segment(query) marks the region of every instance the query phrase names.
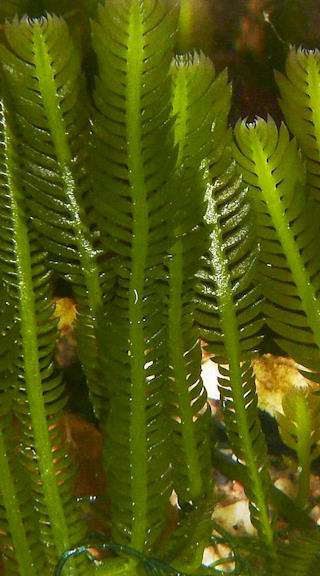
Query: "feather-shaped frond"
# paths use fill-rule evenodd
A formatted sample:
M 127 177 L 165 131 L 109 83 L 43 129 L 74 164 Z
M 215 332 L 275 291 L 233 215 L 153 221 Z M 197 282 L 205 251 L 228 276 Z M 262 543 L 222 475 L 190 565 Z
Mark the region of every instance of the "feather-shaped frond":
M 73 467 L 62 438 L 58 438 L 59 421 L 65 403 L 64 388 L 53 361 L 56 338 L 56 323 L 53 319 L 52 290 L 52 275 L 47 268 L 47 254 L 38 246 L 34 230 L 30 231 L 23 209 L 23 197 L 21 193 L 20 168 L 17 153 L 17 144 L 12 118 L 5 104 L 1 101 L 0 110 L 0 268 L 3 278 L 15 303 L 15 313 L 19 323 L 19 333 L 16 365 L 17 379 L 13 389 L 13 408 L 20 421 L 22 464 L 30 480 L 41 536 L 45 543 L 44 550 L 53 566 L 58 555 L 83 535 L 84 527 L 77 514 L 71 493 Z
M 282 403 L 282 407 L 283 413 L 279 412 L 276 416 L 281 436 L 284 443 L 293 450 L 297 452 L 301 450 L 302 456 L 309 452 L 311 462 L 319 456 L 319 452 L 320 428 L 319 424 L 320 412 L 320 401 L 319 397 L 307 389 L 296 389 L 294 394 L 285 396 Z M 304 442 L 304 447 L 299 446 L 300 442 Z
M 297 502 L 301 507 L 305 507 L 308 501 L 310 488 L 310 478 L 311 464 L 320 454 L 320 398 L 314 394 L 310 389 L 296 389 L 293 394 L 289 394 L 285 396 L 282 402 L 282 411 L 276 414 L 280 434 L 283 441 L 288 447 L 295 451 L 298 459 L 299 479 L 299 486 L 297 498 Z
M 287 125 L 296 138 L 306 160 L 307 174 L 307 181 L 311 195 L 320 204 L 320 119 L 319 112 L 320 90 L 320 50 L 308 50 L 291 48 L 288 54 L 286 64 L 286 75 L 275 72 L 276 81 L 279 87 L 281 96 L 280 103 Z
M 233 336 L 237 335 L 234 346 L 240 353 L 241 360 L 258 349 L 260 339 L 257 335 L 262 325 L 261 314 L 261 288 L 254 284 L 258 247 L 250 204 L 247 192 L 236 172 L 236 166 L 232 161 L 230 139 L 216 162 L 207 166 L 207 194 L 208 206 L 205 220 L 211 228 L 210 238 L 211 244 L 208 256 L 204 259 L 204 266 L 199 276 L 200 281 L 197 317 L 203 339 L 209 343 L 208 351 L 213 353 L 217 361 L 226 363 L 225 340 L 227 331 L 225 327 L 221 330 L 221 312 L 216 298 L 224 295 L 224 283 L 234 304 L 233 305 L 237 330 Z M 224 311 L 228 314 L 228 308 Z
M 163 310 L 165 275 L 163 263 L 170 245 L 174 211 L 170 191 L 175 164 L 172 123 L 170 119 L 171 93 L 169 69 L 173 51 L 173 35 L 176 25 L 176 11 L 169 0 L 111 0 L 99 9 L 99 22 L 93 25 L 93 44 L 97 54 L 99 74 L 94 95 L 96 111 L 92 149 L 93 169 L 95 176 L 93 193 L 95 213 L 106 250 L 115 254 L 116 293 L 102 321 L 101 355 L 104 363 L 110 398 L 110 411 L 106 424 L 105 460 L 112 505 L 114 538 L 139 550 L 151 548 L 164 526 L 166 504 L 170 488 L 167 442 L 168 432 L 163 407 L 168 378 Z
M 233 450 L 238 459 L 244 461 L 248 469 L 248 482 L 245 488 L 251 500 L 251 518 L 268 546 L 272 547 L 273 535 L 268 514 L 268 486 L 269 480 L 266 465 L 266 444 L 260 426 L 257 410 L 257 398 L 252 370 L 250 365 L 249 356 L 260 346 L 258 333 L 262 326 L 261 313 L 261 296 L 260 287 L 256 284 L 257 242 L 252 213 L 247 191 L 237 173 L 235 163 L 232 159 L 230 136 L 226 132 L 221 136 L 225 145 L 212 163 L 207 162 L 206 176 L 208 205 L 205 219 L 210 228 L 210 247 L 199 276 L 196 317 L 200 327 L 201 336 L 208 344 L 207 348 L 220 365 L 219 386 L 228 436 Z
M 139 3 L 133 0 L 131 8 L 125 0 L 118 2 L 112 1 L 99 11 L 100 24 L 93 24 L 93 43 L 98 57 L 99 75 L 96 81 L 95 102 L 97 111 L 94 123 L 93 157 L 95 214 L 108 251 L 129 259 L 136 242 L 136 228 L 148 225 L 150 240 L 146 263 L 153 266 L 161 262 L 163 247 L 169 243 L 167 220 L 170 214 L 170 189 L 168 185 L 174 166 L 170 112 L 170 79 L 168 73 L 172 52 L 172 36 L 174 31 L 172 9 L 166 0 L 162 3 L 156 0 Z M 165 34 L 166 42 L 160 40 L 161 34 Z
M 282 125 L 279 131 L 270 116 L 267 121 L 258 118 L 255 123 L 249 124 L 242 122 L 237 125 L 235 132 L 237 144 L 234 153 L 243 175 L 244 180 L 250 185 L 252 197 L 256 207 L 260 236 L 262 240 L 261 263 L 264 291 L 266 298 L 265 312 L 267 322 L 279 337 L 278 344 L 301 364 L 313 370 L 319 371 L 320 327 L 320 304 L 318 299 L 319 285 L 319 219 L 316 215 L 317 209 L 312 200 L 307 196 L 304 185 L 304 171 L 294 139 L 290 141 L 287 129 Z
M 169 250 L 168 269 L 168 339 L 170 374 L 170 390 L 168 399 L 170 406 L 171 423 L 175 448 L 172 459 L 174 478 L 174 486 L 180 502 L 195 500 L 203 497 L 209 486 L 210 463 L 208 441 L 209 410 L 206 401 L 206 395 L 200 375 L 201 353 L 197 330 L 195 326 L 193 297 L 197 271 L 206 245 L 206 229 L 201 222 L 205 211 L 204 196 L 205 188 L 200 166 L 201 162 L 208 152 L 215 115 L 215 105 L 219 95 L 214 79 L 214 68 L 210 60 L 201 55 L 177 56 L 172 64 L 171 69 L 173 80 L 173 115 L 175 119 L 175 141 L 178 148 L 177 169 L 180 175 L 178 186 L 183 190 L 183 204 L 178 226 L 175 231 L 176 241 Z M 228 105 L 220 114 L 227 116 Z M 225 84 L 223 92 L 229 93 Z
M 171 72 L 173 79 L 173 113 L 176 117 L 175 122 L 175 141 L 179 147 L 177 163 L 181 166 L 185 160 L 189 164 L 194 162 L 200 163 L 208 151 L 210 142 L 209 138 L 214 118 L 213 108 L 215 101 L 215 70 L 212 61 L 202 53 L 195 52 L 176 56 L 173 60 L 171 66 Z
M 227 73 L 223 72 L 216 80 L 214 66 L 211 60 L 202 54 L 195 53 L 176 56 L 171 65 L 171 72 L 173 83 L 172 113 L 175 120 L 175 142 L 178 148 L 177 166 L 183 180 L 181 184 L 183 188 L 183 206 L 184 214 L 179 219 L 179 228 L 183 233 L 183 222 L 189 234 L 194 225 L 198 225 L 204 214 L 203 194 L 200 190 L 203 184 L 200 164 L 207 155 L 210 149 L 213 132 L 217 131 L 217 125 L 226 127 L 227 117 L 230 106 L 231 88 L 227 83 Z
M 53 15 L 45 18 L 16 20 L 5 28 L 7 47 L 2 49 L 0 55 L 16 113 L 21 144 L 23 169 L 23 184 L 34 227 L 39 234 L 44 249 L 49 252 L 51 264 L 58 273 L 71 282 L 79 305 L 79 319 L 77 332 L 80 356 L 87 376 L 94 408 L 99 417 L 101 407 L 98 359 L 93 323 L 102 302 L 102 293 L 105 276 L 98 262 L 98 254 L 95 239 L 86 222 L 87 196 L 90 185 L 86 169 L 89 131 L 88 108 L 78 55 L 73 45 L 65 22 Z

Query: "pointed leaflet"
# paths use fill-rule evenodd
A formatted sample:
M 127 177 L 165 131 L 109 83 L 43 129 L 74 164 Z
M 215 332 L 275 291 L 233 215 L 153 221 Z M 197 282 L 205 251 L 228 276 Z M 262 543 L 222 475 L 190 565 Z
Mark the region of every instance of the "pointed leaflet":
M 56 327 L 52 317 L 53 313 L 51 275 L 46 266 L 47 256 L 38 246 L 34 231 L 30 231 L 23 207 L 16 137 L 13 130 L 13 122 L 6 106 L 1 101 L 0 110 L 0 161 L 1 165 L 0 182 L 0 271 L 14 301 L 20 330 L 16 363 L 17 381 L 13 390 L 13 408 L 20 421 L 21 431 L 21 461 L 32 488 L 33 499 L 47 560 L 52 567 L 55 563 L 57 556 L 83 536 L 84 527 L 77 514 L 72 497 L 72 485 L 73 467 L 62 437 L 60 420 L 65 402 L 63 385 L 54 365 L 54 353 L 56 338 Z
M 199 276 L 199 281 L 196 318 L 200 326 L 200 332 L 203 339 L 208 342 L 207 349 L 220 365 L 219 386 L 227 431 L 233 451 L 237 457 L 245 462 L 248 472 L 248 482 L 245 489 L 251 502 L 251 518 L 267 546 L 272 550 L 273 544 L 273 535 L 268 512 L 268 488 L 269 480 L 266 465 L 266 444 L 260 426 L 257 408 L 257 398 L 254 380 L 249 358 L 259 345 L 258 333 L 262 325 L 260 287 L 254 283 L 256 270 L 257 243 L 247 191 L 236 172 L 236 166 L 232 159 L 230 135 L 223 129 L 217 141 L 221 144 L 218 149 L 213 150 L 213 161 L 208 160 L 206 173 L 208 206 L 205 220 L 211 228 L 210 238 L 211 244 Z
M 177 169 L 180 177 L 178 185 L 183 191 L 183 204 L 180 209 L 179 222 L 174 234 L 177 239 L 169 251 L 168 268 L 168 338 L 170 373 L 170 385 L 169 400 L 173 440 L 175 447 L 171 454 L 175 481 L 174 486 L 181 503 L 185 501 L 196 501 L 205 495 L 209 487 L 210 461 L 208 441 L 209 412 L 200 372 L 201 366 L 201 354 L 200 343 L 194 320 L 194 305 L 193 300 L 196 275 L 206 242 L 206 229 L 202 223 L 204 211 L 204 184 L 200 164 L 208 151 L 215 114 L 215 106 L 219 97 L 219 81 L 214 82 L 214 70 L 212 62 L 203 55 L 196 54 L 176 57 L 171 66 L 173 81 L 173 116 L 175 120 L 175 140 L 178 147 Z M 226 117 L 228 110 L 227 105 L 219 112 Z M 230 92 L 224 83 L 222 91 Z
M 297 49 L 292 47 L 287 56 L 285 76 L 276 72 L 275 77 L 281 93 L 280 105 L 289 128 L 296 138 L 306 160 L 307 172 L 307 181 L 312 197 L 320 204 L 320 116 L 319 112 L 320 92 L 320 50 L 313 50 Z
M 110 411 L 106 424 L 105 460 L 112 508 L 114 540 L 127 542 L 138 550 L 151 548 L 165 524 L 165 509 L 170 491 L 169 466 L 167 451 L 167 428 L 163 407 L 167 378 L 163 301 L 165 270 L 162 265 L 170 243 L 174 209 L 170 202 L 170 186 L 174 165 L 172 122 L 170 117 L 170 87 L 169 68 L 172 55 L 173 34 L 176 24 L 176 12 L 169 0 L 111 0 L 99 9 L 99 22 L 93 25 L 93 43 L 98 59 L 99 76 L 96 80 L 94 132 L 92 156 L 94 179 L 93 202 L 102 239 L 107 251 L 114 254 L 115 295 L 105 317 L 101 319 L 101 354 L 104 364 L 110 400 Z
M 234 149 L 234 154 L 241 170 L 245 181 L 249 184 L 258 215 L 259 234 L 262 240 L 261 261 L 261 270 L 266 301 L 265 310 L 268 325 L 279 335 L 278 344 L 299 363 L 313 370 L 319 371 L 320 330 L 319 275 L 319 220 L 316 216 L 317 210 L 311 198 L 307 196 L 304 185 L 304 170 L 294 140 L 290 141 L 287 129 L 283 124 L 278 132 L 273 120 L 269 117 L 267 122 L 258 118 L 255 123 L 249 124 L 242 122 L 236 126 L 235 133 L 237 145 Z M 312 378 L 318 377 L 313 373 Z
M 54 16 L 30 20 L 26 18 L 6 25 L 5 30 L 7 46 L 1 49 L 0 55 L 16 113 L 21 142 L 23 165 L 23 184 L 34 227 L 40 235 L 42 245 L 49 253 L 52 266 L 65 278 L 71 282 L 79 305 L 78 333 L 80 357 L 83 362 L 88 379 L 94 407 L 99 416 L 101 391 L 98 379 L 97 354 L 93 323 L 101 302 L 102 284 L 105 280 L 97 261 L 98 253 L 94 245 L 94 237 L 86 224 L 87 196 L 89 188 L 89 180 L 85 169 L 89 131 L 88 104 L 84 95 L 84 81 L 81 76 L 79 59 L 71 41 L 65 21 Z

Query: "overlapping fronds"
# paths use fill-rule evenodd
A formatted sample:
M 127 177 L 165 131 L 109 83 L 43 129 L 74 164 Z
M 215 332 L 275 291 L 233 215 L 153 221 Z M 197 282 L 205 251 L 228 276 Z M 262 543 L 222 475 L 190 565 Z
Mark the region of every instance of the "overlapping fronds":
M 312 370 L 319 371 L 320 325 L 320 304 L 318 299 L 319 285 L 319 220 L 316 206 L 306 193 L 304 185 L 304 170 L 294 140 L 289 140 L 288 132 L 284 125 L 278 130 L 273 120 L 269 117 L 267 121 L 258 118 L 254 123 L 247 125 L 244 121 L 238 124 L 235 131 L 237 146 L 234 151 L 245 181 L 250 185 L 252 197 L 256 207 L 260 236 L 262 240 L 262 248 L 260 257 L 264 291 L 266 298 L 265 312 L 268 325 L 279 335 L 278 344 L 299 363 Z M 318 377 L 313 373 L 312 378 Z
M 86 169 L 88 149 L 87 145 L 89 133 L 88 108 L 78 55 L 72 44 L 65 21 L 54 16 L 39 19 L 15 21 L 5 27 L 7 46 L 1 50 L 0 55 L 17 117 L 23 161 L 23 184 L 34 228 L 39 233 L 43 247 L 49 252 L 51 264 L 58 273 L 71 282 L 79 305 L 79 316 L 77 328 L 77 335 L 79 342 L 79 353 L 88 379 L 93 405 L 99 417 L 101 406 L 99 372 L 96 343 L 93 324 L 102 302 L 102 294 L 105 275 L 98 263 L 99 252 L 94 236 L 86 222 L 87 196 L 90 185 Z
M 210 543 L 213 527 L 212 515 L 213 505 L 213 498 L 209 496 L 201 501 L 200 505 L 193 505 L 185 502 L 180 515 L 178 524 L 171 536 L 164 546 L 161 557 L 166 562 L 175 566 L 183 574 L 185 569 L 187 573 L 197 573 L 202 565 L 204 547 Z
M 296 138 L 306 160 L 307 174 L 307 180 L 309 191 L 314 199 L 319 203 L 320 199 L 320 124 L 319 111 L 320 89 L 320 50 L 297 49 L 292 47 L 287 55 L 285 75 L 275 72 L 275 77 L 280 90 L 280 105 L 289 128 Z
M 180 212 L 179 223 L 175 231 L 176 240 L 169 250 L 168 269 L 168 342 L 171 386 L 168 397 L 175 449 L 172 453 L 174 484 L 180 502 L 196 500 L 204 496 L 209 487 L 210 464 L 208 438 L 209 411 L 206 401 L 206 395 L 200 375 L 201 353 L 197 330 L 195 326 L 193 297 L 197 271 L 206 246 L 206 230 L 202 221 L 205 210 L 204 197 L 205 189 L 203 177 L 200 167 L 201 162 L 208 152 L 211 141 L 212 127 L 215 117 L 215 105 L 219 98 L 219 84 L 216 88 L 214 68 L 210 60 L 203 55 L 194 54 L 176 57 L 171 66 L 173 81 L 173 108 L 172 113 L 175 119 L 175 141 L 178 148 L 177 169 L 180 176 L 179 186 L 182 190 L 183 205 Z M 228 105 L 220 113 L 226 117 L 228 112 Z M 223 93 L 229 93 L 224 83 Z
M 99 9 L 99 22 L 93 24 L 93 44 L 97 54 L 99 74 L 94 95 L 96 110 L 92 148 L 92 163 L 95 176 L 93 194 L 95 214 L 106 251 L 113 253 L 116 282 L 113 300 L 101 321 L 101 351 L 110 397 L 110 411 L 104 429 L 106 433 L 104 458 L 107 471 L 113 518 L 114 540 L 130 544 L 136 550 L 149 549 L 159 536 L 165 521 L 165 508 L 170 488 L 167 448 L 168 431 L 163 408 L 165 390 L 168 384 L 168 369 L 166 359 L 166 336 L 163 307 L 165 279 L 164 259 L 169 249 L 174 218 L 174 200 L 170 196 L 175 162 L 172 122 L 170 118 L 170 85 L 169 68 L 172 57 L 173 34 L 176 26 L 176 11 L 169 0 L 132 0 L 111 0 Z
M 9 414 L 5 415 L 1 414 L 0 443 L 1 452 L 0 457 L 1 470 L 0 491 L 0 528 L 1 532 L 0 543 L 1 557 L 5 564 L 6 576 L 40 576 L 45 572 L 46 559 L 43 553 L 37 515 L 35 511 L 29 482 L 22 467 L 18 460 L 19 446 L 16 432 Z
M 304 535 L 296 535 L 290 538 L 290 543 L 279 546 L 278 553 L 278 565 L 274 576 L 316 576 L 319 572 L 319 558 L 320 536 L 319 529 Z
M 40 542 L 39 529 L 31 497 L 29 484 L 18 461 L 19 441 L 17 430 L 13 424 L 11 413 L 12 392 L 17 376 L 15 365 L 17 354 L 18 324 L 14 317 L 14 306 L 8 299 L 7 293 L 1 284 L 0 289 L 0 427 L 0 467 L 1 471 L 0 480 L 0 546 L 1 554 L 6 563 L 6 574 L 11 575 L 31 576 L 40 575 L 44 565 L 43 555 Z
M 29 479 L 41 535 L 45 544 L 43 551 L 53 566 L 57 555 L 83 535 L 83 526 L 75 509 L 72 494 L 73 465 L 67 454 L 67 450 L 57 432 L 65 401 L 63 386 L 53 360 L 56 337 L 56 324 L 52 317 L 53 312 L 52 297 L 52 276 L 47 267 L 47 254 L 39 247 L 33 229 L 31 232 L 24 212 L 17 144 L 13 128 L 14 123 L 5 104 L 1 101 L 0 114 L 0 161 L 1 169 L 0 192 L 0 268 L 2 276 L 15 303 L 15 314 L 19 324 L 19 333 L 16 365 L 17 379 L 13 388 L 13 409 L 20 422 L 20 445 L 22 465 Z
M 230 136 L 226 132 L 220 137 L 224 144 L 211 163 L 207 162 L 206 174 L 208 207 L 205 219 L 211 229 L 209 250 L 203 262 L 203 267 L 200 273 L 197 300 L 197 319 L 202 337 L 208 344 L 207 349 L 220 365 L 219 386 L 228 436 L 235 455 L 247 465 L 249 481 L 245 487 L 251 502 L 251 518 L 269 548 L 272 548 L 273 535 L 268 514 L 268 475 L 266 467 L 266 444 L 260 426 L 257 410 L 257 399 L 254 380 L 249 359 L 251 353 L 259 348 L 259 338 L 258 333 L 262 325 L 261 314 L 261 290 L 255 279 L 258 248 L 252 213 L 247 191 L 237 173 L 235 163 L 232 159 Z

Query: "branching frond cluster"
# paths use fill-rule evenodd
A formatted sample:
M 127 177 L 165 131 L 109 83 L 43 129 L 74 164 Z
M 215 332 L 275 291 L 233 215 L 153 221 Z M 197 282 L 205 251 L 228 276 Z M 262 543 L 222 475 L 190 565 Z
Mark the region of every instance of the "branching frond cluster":
M 8 19 L 1 30 L 0 63 L 0 544 L 7 576 L 40 576 L 55 573 L 137 576 L 142 565 L 149 574 L 206 574 L 202 551 L 219 536 L 212 536 L 211 413 L 201 375 L 201 339 L 210 357 L 219 364 L 219 390 L 231 458 L 214 447 L 222 471 L 240 471 L 257 537 L 250 543 L 224 534 L 220 541 L 230 546 L 236 574 L 252 574 L 251 562 L 259 574 L 290 576 L 315 574 L 319 536 L 318 529 L 283 542 L 276 529 L 273 506 L 288 520 L 300 514 L 304 525 L 314 525 L 307 512 L 311 464 L 319 454 L 320 402 L 309 389 L 284 400 L 282 413 L 277 416 L 282 440 L 297 454 L 299 485 L 295 503 L 280 495 L 270 480 L 266 440 L 261 428 L 251 358 L 259 351 L 266 322 L 281 348 L 298 362 L 317 387 L 320 373 L 319 230 L 320 150 L 320 52 L 290 49 L 285 75 L 276 74 L 283 112 L 294 139 L 284 124 L 278 128 L 272 118 L 239 121 L 233 131 L 228 126 L 231 91 L 226 71 L 216 76 L 212 62 L 203 53 L 174 54 L 181 4 L 172 0 L 107 0 L 105 4 L 48 0 L 45 15 L 39 2 L 10 0 L 0 14 Z M 102 462 L 107 478 L 110 522 L 103 526 L 106 536 L 87 537 L 87 522 L 74 494 L 76 469 L 64 431 L 67 397 L 64 380 L 55 358 L 57 334 L 53 297 L 57 278 L 71 289 L 77 306 L 76 332 L 78 354 L 86 377 L 91 405 L 103 440 Z M 90 78 L 86 78 L 80 57 L 95 52 Z M 176 519 L 172 520 L 169 498 L 177 496 Z M 97 560 L 97 550 L 119 557 Z M 221 559 L 209 572 L 219 574 Z M 85 47 L 91 27 L 91 45 Z

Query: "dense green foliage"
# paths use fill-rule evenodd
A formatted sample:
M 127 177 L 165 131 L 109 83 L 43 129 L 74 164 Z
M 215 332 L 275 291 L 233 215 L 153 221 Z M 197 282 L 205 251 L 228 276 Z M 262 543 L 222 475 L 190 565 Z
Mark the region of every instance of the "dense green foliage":
M 261 428 L 251 359 L 260 349 L 265 323 L 274 332 L 278 345 L 301 365 L 316 386 L 320 376 L 319 225 L 320 126 L 319 121 L 320 52 L 290 49 L 285 76 L 277 74 L 283 112 L 295 141 L 283 123 L 279 129 L 271 118 L 237 122 L 234 132 L 228 127 L 231 93 L 226 71 L 216 76 L 212 61 L 201 53 L 174 54 L 178 35 L 180 49 L 188 44 L 188 3 L 165 0 L 109 0 L 104 4 L 80 2 L 76 9 L 69 1 L 26 2 L 15 0 L 0 10 L 1 17 L 6 17 L 0 48 L 0 385 L 0 546 L 6 576 L 152 574 L 221 574 L 225 558 L 208 568 L 202 566 L 204 548 L 221 541 L 229 547 L 233 575 L 308 576 L 317 573 L 316 559 L 320 543 L 319 530 L 309 515 L 310 468 L 319 453 L 320 401 L 311 390 L 286 399 L 278 419 L 282 440 L 296 455 L 300 473 L 296 501 L 277 490 L 270 479 L 266 439 Z M 60 279 L 71 289 L 77 306 L 76 334 L 78 355 L 84 372 L 95 419 L 103 438 L 102 464 L 106 475 L 110 515 L 102 520 L 101 532 L 90 536 L 84 508 L 75 498 L 76 467 L 64 431 L 67 398 L 63 376 L 56 363 L 57 326 L 53 316 L 55 284 Z M 211 519 L 214 500 L 213 465 L 245 486 L 255 538 L 233 537 Z M 214 445 L 211 413 L 201 375 L 201 341 L 220 369 L 219 388 L 228 448 L 227 454 Z M 82 63 L 89 58 L 96 72 L 93 88 Z M 169 512 L 173 489 L 178 501 L 174 526 Z M 277 530 L 277 515 L 287 521 L 285 533 Z M 105 554 L 98 563 L 94 549 Z

